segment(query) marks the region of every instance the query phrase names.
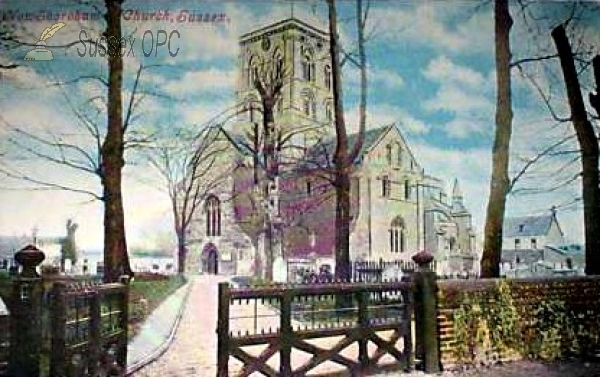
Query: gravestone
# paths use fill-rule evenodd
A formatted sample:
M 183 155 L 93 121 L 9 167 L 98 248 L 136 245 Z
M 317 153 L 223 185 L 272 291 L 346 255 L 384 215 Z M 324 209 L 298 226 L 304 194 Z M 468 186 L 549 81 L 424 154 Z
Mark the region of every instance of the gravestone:
M 287 270 L 287 262 L 281 257 L 276 257 L 273 263 L 273 281 L 277 283 L 283 283 L 287 282 L 288 273 Z
M 9 312 L 4 302 L 0 296 L 0 317 L 9 315 Z

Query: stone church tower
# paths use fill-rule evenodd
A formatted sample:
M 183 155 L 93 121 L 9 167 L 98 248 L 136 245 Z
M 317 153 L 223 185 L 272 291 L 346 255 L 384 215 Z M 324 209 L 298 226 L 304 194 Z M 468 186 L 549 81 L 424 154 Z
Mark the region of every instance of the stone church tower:
M 260 122 L 260 95 L 254 87 L 254 78 L 257 73 L 276 68 L 278 63 L 282 61 L 284 81 L 281 95 L 274 109 L 274 115 L 277 129 L 285 136 L 293 132 L 292 142 L 295 147 L 308 148 L 320 138 L 333 135 L 333 103 L 331 65 L 328 34 L 300 20 L 290 18 L 253 31 L 241 36 L 239 42 L 240 49 L 239 62 L 240 68 L 237 95 L 237 103 L 244 104 L 247 111 L 241 116 L 242 125 L 245 121 Z

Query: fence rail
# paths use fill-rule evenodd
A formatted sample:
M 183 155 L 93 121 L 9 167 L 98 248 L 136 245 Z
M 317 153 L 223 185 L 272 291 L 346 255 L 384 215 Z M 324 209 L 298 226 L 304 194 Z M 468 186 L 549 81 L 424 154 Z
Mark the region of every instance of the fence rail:
M 106 372 L 121 373 L 126 366 L 128 295 L 128 288 L 126 284 L 119 283 L 83 286 L 70 286 L 58 281 L 53 287 L 51 376 L 93 376 L 102 371 Z
M 230 356 L 240 361 L 242 365 L 236 376 L 248 376 L 255 372 L 268 376 L 302 376 L 311 371 L 317 371 L 323 363 L 332 362 L 342 369 L 353 374 L 381 366 L 380 362 L 386 355 L 391 356 L 395 364 L 407 369 L 412 367 L 412 334 L 411 330 L 412 302 L 412 282 L 391 282 L 387 283 L 337 283 L 317 285 L 279 285 L 264 287 L 230 288 L 227 282 L 219 284 L 218 341 L 218 377 L 228 377 Z M 266 344 L 265 349 L 258 355 L 251 354 L 249 347 Z M 279 361 L 269 362 L 275 354 L 279 356 Z M 376 349 L 373 353 L 368 352 L 369 344 Z M 391 332 L 387 338 L 381 332 Z M 357 352 L 350 349 L 357 345 Z
M 9 316 L 0 316 L 0 376 L 50 376 L 55 377 L 124 376 L 127 358 L 129 278 L 124 276 L 119 283 L 103 284 L 99 281 L 67 281 L 65 277 L 42 278 L 35 269 L 44 259 L 44 253 L 32 244 L 15 253 L 15 259 L 22 267 L 19 273 L 11 278 L 8 303 Z
M 9 315 L 0 315 L 0 376 L 8 372 L 9 348 L 9 337 L 10 333 L 9 320 Z

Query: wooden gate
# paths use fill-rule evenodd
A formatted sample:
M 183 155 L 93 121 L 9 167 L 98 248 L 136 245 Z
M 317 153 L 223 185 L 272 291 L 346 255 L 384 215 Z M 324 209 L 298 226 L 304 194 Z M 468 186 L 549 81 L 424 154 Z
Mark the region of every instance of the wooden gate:
M 391 282 L 387 283 L 338 283 L 315 285 L 255 287 L 233 289 L 226 283 L 219 284 L 218 343 L 218 377 L 228 377 L 231 370 L 235 376 L 244 377 L 256 372 L 266 376 L 313 376 L 337 374 L 359 376 L 368 371 L 389 368 L 409 370 L 413 367 L 413 354 L 411 320 L 413 312 L 411 282 Z M 235 363 L 230 367 L 230 355 L 242 363 L 236 367 Z M 263 346 L 262 351 L 252 353 L 249 349 Z M 389 355 L 387 363 L 382 360 Z

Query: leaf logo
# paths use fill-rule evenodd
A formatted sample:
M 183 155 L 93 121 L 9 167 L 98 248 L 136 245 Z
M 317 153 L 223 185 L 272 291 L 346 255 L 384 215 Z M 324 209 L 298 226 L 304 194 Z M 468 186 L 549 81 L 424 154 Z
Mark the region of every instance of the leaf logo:
M 51 51 L 46 48 L 46 43 L 45 41 L 52 37 L 56 32 L 66 25 L 66 24 L 62 22 L 58 22 L 47 28 L 43 31 L 34 49 L 28 52 L 24 58 L 24 60 L 29 61 L 46 61 L 53 60 L 53 55 Z

